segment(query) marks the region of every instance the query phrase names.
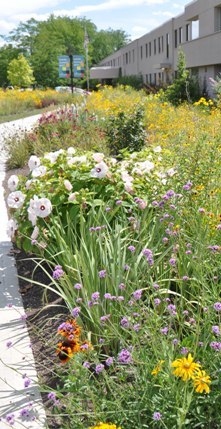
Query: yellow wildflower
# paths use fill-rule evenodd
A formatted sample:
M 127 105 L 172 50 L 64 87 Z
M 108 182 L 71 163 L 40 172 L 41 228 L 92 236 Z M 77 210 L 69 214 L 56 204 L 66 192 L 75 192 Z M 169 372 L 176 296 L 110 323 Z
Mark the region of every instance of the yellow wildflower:
M 211 382 L 210 376 L 208 376 L 204 370 L 197 370 L 197 372 L 195 376 L 194 374 L 193 382 L 195 389 L 196 392 L 199 393 L 203 393 L 204 391 L 208 394 L 210 391 L 210 389 L 209 385 Z
M 161 370 L 162 369 L 162 365 L 165 361 L 164 360 L 160 360 L 160 361 L 154 369 L 152 370 L 151 375 L 155 375 L 154 376 L 158 374 Z
M 116 426 L 115 424 L 107 423 L 99 423 L 98 425 L 88 428 L 91 429 L 121 429 L 121 428 Z
M 191 354 L 188 354 L 188 357 L 181 358 L 176 360 L 172 362 L 171 367 L 176 368 L 173 372 L 174 375 L 181 378 L 184 382 L 194 377 L 194 372 L 199 369 L 201 365 L 193 361 L 193 358 Z

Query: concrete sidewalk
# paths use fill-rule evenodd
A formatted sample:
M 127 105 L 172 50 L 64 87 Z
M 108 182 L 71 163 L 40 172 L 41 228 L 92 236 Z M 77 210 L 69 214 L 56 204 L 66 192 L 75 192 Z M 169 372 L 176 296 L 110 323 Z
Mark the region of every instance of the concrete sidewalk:
M 1 215 L 0 236 L 0 351 L 0 429 L 13 427 L 15 429 L 47 429 L 46 417 L 37 383 L 37 375 L 27 327 L 25 321 L 25 314 L 19 290 L 15 260 L 11 252 L 12 245 L 6 233 L 8 217 L 4 199 L 4 194 L 3 183 L 5 176 L 5 164 L 7 155 L 4 150 L 4 138 L 16 132 L 21 132 L 25 129 L 30 129 L 41 115 L 36 116 L 0 125 L 0 211 Z

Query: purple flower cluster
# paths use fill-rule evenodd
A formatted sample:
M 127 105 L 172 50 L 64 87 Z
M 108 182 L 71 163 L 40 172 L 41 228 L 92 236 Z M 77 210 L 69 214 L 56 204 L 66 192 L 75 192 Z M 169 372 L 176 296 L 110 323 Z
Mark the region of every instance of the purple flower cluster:
M 102 230 L 106 228 L 106 225 L 101 225 L 103 226 L 91 227 L 90 226 L 89 231 L 92 232 L 97 232 Z
M 64 272 L 61 266 L 60 265 L 56 265 L 58 266 L 55 266 L 55 268 L 52 274 L 53 279 L 57 280 L 61 277 L 63 276 Z
M 219 312 L 220 310 L 221 312 L 221 302 L 216 302 L 213 306 L 214 309 Z
M 142 291 L 143 293 L 142 289 L 139 289 L 132 293 L 134 299 L 137 300 L 141 299 L 142 295 Z
M 106 270 L 101 270 L 101 272 L 100 270 L 98 274 L 100 278 L 105 278 L 106 276 Z
M 210 347 L 214 350 L 217 351 L 221 351 L 221 342 L 216 342 L 214 341 L 210 343 Z
M 150 266 L 152 266 L 154 264 L 153 253 L 150 249 L 146 248 L 145 248 L 142 253 L 143 253 L 143 254 L 146 258 Z
M 72 315 L 74 318 L 78 317 L 81 310 L 80 307 L 75 307 L 72 311 Z
M 118 362 L 124 364 L 129 364 L 133 362 L 133 361 L 130 351 L 126 349 L 122 349 L 118 355 Z

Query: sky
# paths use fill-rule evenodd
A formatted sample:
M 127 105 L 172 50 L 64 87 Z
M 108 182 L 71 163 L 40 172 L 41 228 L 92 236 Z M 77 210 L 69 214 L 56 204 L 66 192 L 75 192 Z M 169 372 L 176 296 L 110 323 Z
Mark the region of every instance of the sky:
M 91 20 L 96 25 L 98 30 L 111 28 L 124 30 L 129 35 L 131 40 L 137 39 L 171 18 L 184 12 L 184 8 L 191 0 L 11 0 L 6 3 L 5 0 L 0 0 L 0 35 L 6 35 L 18 26 L 19 22 L 24 22 L 31 18 L 38 20 L 46 20 L 52 12 L 55 16 L 84 17 Z

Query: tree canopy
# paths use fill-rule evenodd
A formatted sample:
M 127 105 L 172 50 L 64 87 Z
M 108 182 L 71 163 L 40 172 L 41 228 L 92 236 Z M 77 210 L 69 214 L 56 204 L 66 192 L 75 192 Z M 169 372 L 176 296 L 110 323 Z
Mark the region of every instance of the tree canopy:
M 32 68 L 36 84 L 46 87 L 54 87 L 68 82 L 58 78 L 58 56 L 62 55 L 73 54 L 84 55 L 84 38 L 86 29 L 89 39 L 88 51 L 89 61 L 89 66 L 99 63 L 102 59 L 123 46 L 129 42 L 128 35 L 122 30 L 113 30 L 111 29 L 98 31 L 95 25 L 89 20 L 85 18 L 56 17 L 52 14 L 47 20 L 38 22 L 33 18 L 24 23 L 20 23 L 17 28 L 10 32 L 8 36 L 4 38 L 6 44 L 0 48 L 0 86 L 9 84 L 9 77 L 7 74 L 8 65 L 12 60 L 17 58 L 22 53 Z
M 9 81 L 12 85 L 20 88 L 24 88 L 28 87 L 32 84 L 34 83 L 33 71 L 29 64 L 27 60 L 23 55 L 24 54 L 19 54 L 18 58 L 13 60 L 9 63 L 7 72 Z

